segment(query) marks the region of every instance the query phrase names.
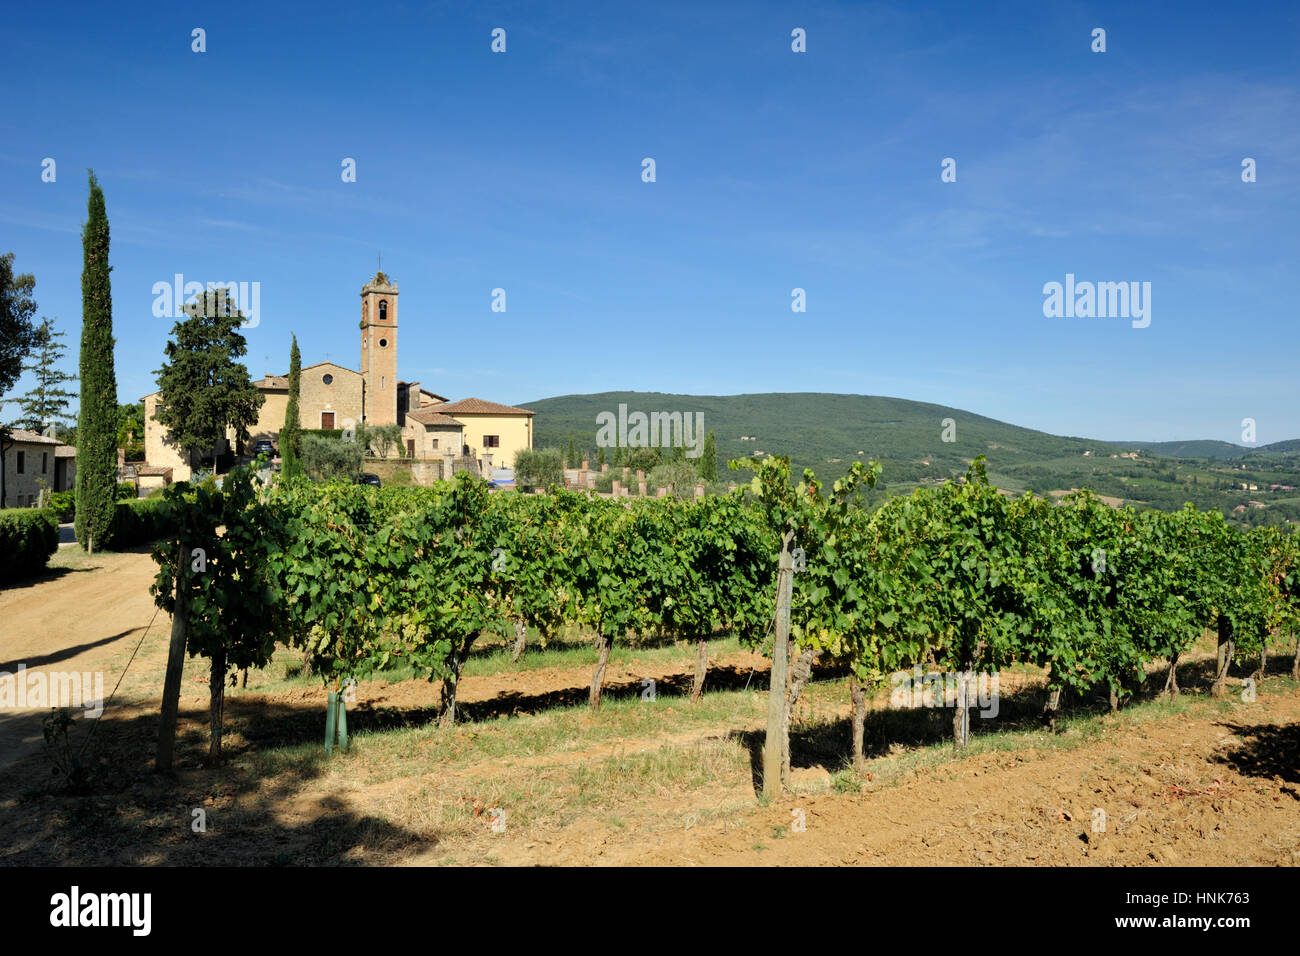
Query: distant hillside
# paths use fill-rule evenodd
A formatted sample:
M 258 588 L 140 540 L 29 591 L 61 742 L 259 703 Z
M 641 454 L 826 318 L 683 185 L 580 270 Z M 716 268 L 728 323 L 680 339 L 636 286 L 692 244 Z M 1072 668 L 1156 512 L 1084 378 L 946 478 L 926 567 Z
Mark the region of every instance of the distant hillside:
M 768 393 L 731 396 L 700 396 L 639 392 L 611 392 L 588 395 L 567 395 L 527 403 L 523 406 L 537 412 L 535 446 L 567 446 L 570 437 L 594 454 L 597 416 L 602 412 L 618 413 L 619 404 L 626 404 L 628 411 L 702 413 L 704 430 L 715 432 L 720 467 L 729 459 L 757 455 L 788 455 L 797 469 L 811 467 L 820 475 L 836 476 L 846 470 L 850 461 L 875 459 L 889 464 L 887 480 L 914 483 L 926 478 L 941 479 L 965 472 L 969 460 L 980 454 L 987 455 L 994 473 L 1001 467 L 1066 458 L 1083 458 L 1086 451 L 1099 458 L 1120 452 L 1120 448 L 1093 440 L 1060 437 L 1010 424 L 951 407 L 886 397 L 824 393 Z M 952 441 L 944 441 L 944 420 L 953 420 Z
M 1192 458 L 1219 459 L 1240 458 L 1249 453 L 1252 449 L 1226 442 L 1211 440 L 1188 440 L 1184 441 L 1115 443 L 1129 449 L 1138 449 L 1157 455 L 1174 458 Z
M 536 412 L 534 446 L 567 448 L 570 438 L 594 460 L 599 413 L 617 414 L 621 403 L 631 412 L 702 413 L 704 431 L 716 434 L 720 480 L 745 480 L 746 475 L 728 472 L 726 461 L 764 455 L 788 455 L 797 473 L 811 467 L 821 479 L 839 478 L 852 461 L 880 461 L 885 494 L 965 474 L 969 459 L 985 454 L 991 481 L 1012 493 L 1031 491 L 1040 494 L 1083 487 L 1137 506 L 1175 509 L 1188 500 L 1203 508 L 1217 507 L 1232 520 L 1246 525 L 1300 520 L 1300 494 L 1282 488 L 1300 488 L 1300 439 L 1252 449 L 1214 441 L 1118 443 L 1048 434 L 946 406 L 887 397 L 825 393 L 769 393 L 727 396 L 705 396 L 642 392 L 607 392 L 598 394 L 561 396 L 523 403 Z M 945 419 L 954 425 L 945 442 Z

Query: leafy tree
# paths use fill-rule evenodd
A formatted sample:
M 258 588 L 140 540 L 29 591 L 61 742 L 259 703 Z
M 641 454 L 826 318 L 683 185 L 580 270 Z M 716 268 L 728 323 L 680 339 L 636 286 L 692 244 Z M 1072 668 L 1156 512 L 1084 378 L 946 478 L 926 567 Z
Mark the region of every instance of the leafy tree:
M 390 450 L 397 448 L 400 458 L 402 447 L 402 427 L 396 423 L 377 426 L 372 426 L 365 429 L 365 439 L 361 444 L 382 459 L 387 459 Z
M 38 304 L 30 297 L 36 281 L 31 274 L 14 275 L 12 269 L 14 254 L 8 253 L 0 257 L 0 397 L 13 386 L 22 372 L 22 361 L 35 344 L 35 331 L 31 321 Z M 0 508 L 4 504 L 6 478 L 4 468 L 5 452 L 9 443 L 9 430 L 0 423 Z
M 642 470 L 648 472 L 660 464 L 662 460 L 660 450 L 656 448 L 633 448 L 628 455 L 627 466 L 635 470 Z
M 333 479 L 354 480 L 361 474 L 363 461 L 363 444 L 358 441 L 347 442 L 340 439 L 305 433 L 301 439 L 302 450 L 301 464 L 307 475 L 318 480 L 329 480 Z
M 693 497 L 694 489 L 697 479 L 696 469 L 691 465 L 684 462 L 671 462 L 654 467 L 648 475 L 649 483 L 656 488 L 669 488 L 675 496 L 683 498 Z
M 516 486 L 521 490 L 545 489 L 555 485 L 563 486 L 564 474 L 562 455 L 559 449 L 523 450 L 516 455 L 514 467 Z
M 38 343 L 37 330 L 31 322 L 38 306 L 32 298 L 35 280 L 31 274 L 13 275 L 14 254 L 10 252 L 0 256 L 0 395 L 11 389 L 23 371 L 22 361 Z
M 699 462 L 699 473 L 701 478 L 710 483 L 717 481 L 717 456 L 714 432 L 711 430 L 706 437 L 703 450 Z
M 279 436 L 279 449 L 282 460 L 281 474 L 289 478 L 301 476 L 303 472 L 301 460 L 302 431 L 300 421 L 300 401 L 301 357 L 295 334 L 292 338 L 288 390 L 288 399 L 284 424 Z
M 31 364 L 23 366 L 24 371 L 30 372 L 35 378 L 35 387 L 16 400 L 23 415 L 15 424 L 33 431 L 43 432 L 51 425 L 57 426 L 70 418 L 66 409 L 74 394 L 60 387 L 66 382 L 75 381 L 76 377 L 56 367 L 67 347 L 57 341 L 65 333 L 55 330 L 53 320 L 43 317 L 41 324 L 35 330 Z
M 232 308 L 223 288 L 200 293 L 199 301 L 185 306 L 189 317 L 176 323 L 164 352 L 168 361 L 157 371 L 160 395 L 157 419 L 194 464 L 201 454 L 210 451 L 215 461 L 228 426 L 235 431 L 236 442 L 247 441 L 249 427 L 256 423 L 264 398 L 251 380 L 246 366 L 238 361 L 247 351 L 246 340 L 239 331 L 243 318 L 239 311 Z
M 110 233 L 103 193 L 92 170 L 89 174 L 88 219 L 83 229 L 82 328 L 80 355 L 80 401 L 77 441 L 75 538 L 88 551 L 108 534 L 114 517 L 117 479 L 116 455 L 118 422 L 118 402 L 114 363 L 114 345 L 109 257 Z
M 289 542 L 281 531 L 280 514 L 259 498 L 259 484 L 248 468 L 237 468 L 224 478 L 222 489 L 174 485 L 164 493 L 165 508 L 177 535 L 157 542 L 152 557 L 160 567 L 151 591 L 158 606 L 174 614 L 178 596 L 185 596 L 186 644 L 189 655 L 209 658 L 210 728 L 209 764 L 221 762 L 225 676 L 235 670 L 266 666 L 273 652 L 277 635 L 286 628 L 285 600 L 279 589 L 274 560 Z

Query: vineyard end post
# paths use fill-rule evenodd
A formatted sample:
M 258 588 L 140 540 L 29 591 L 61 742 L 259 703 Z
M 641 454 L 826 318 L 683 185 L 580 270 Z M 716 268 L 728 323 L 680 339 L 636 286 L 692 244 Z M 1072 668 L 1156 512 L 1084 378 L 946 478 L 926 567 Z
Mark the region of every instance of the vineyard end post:
M 787 686 L 788 648 L 790 629 L 793 569 L 792 545 L 794 532 L 787 532 L 783 537 L 778 569 L 778 586 L 766 732 L 763 756 L 763 795 L 770 799 L 780 795 L 783 781 L 781 775 L 786 746 L 782 731 L 786 729 L 785 714 Z
M 161 708 L 155 768 L 157 772 L 166 773 L 171 772 L 180 692 L 187 640 L 187 608 L 185 564 L 184 560 L 185 550 L 183 546 L 178 548 L 178 553 L 175 592 L 175 602 Z

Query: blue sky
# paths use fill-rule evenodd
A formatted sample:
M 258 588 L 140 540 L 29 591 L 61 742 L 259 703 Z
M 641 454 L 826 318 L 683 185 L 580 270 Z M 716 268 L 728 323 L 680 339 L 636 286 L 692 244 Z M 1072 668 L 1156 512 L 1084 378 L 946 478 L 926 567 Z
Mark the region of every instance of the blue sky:
M 291 332 L 297 332 L 306 365 L 326 358 L 358 367 L 359 289 L 375 271 L 377 252 L 400 289 L 399 372 L 443 394 L 518 403 L 552 395 L 626 389 L 712 394 L 770 391 L 850 391 L 938 402 L 1053 433 L 1121 440 L 1241 439 L 1241 419 L 1255 418 L 1259 444 L 1300 436 L 1296 283 L 1300 210 L 1300 6 L 1294 4 L 766 3 L 547 4 L 319 3 L 303 5 L 208 3 L 14 7 L 0 36 L 0 251 L 15 251 L 17 270 L 36 274 L 40 314 L 56 317 L 76 362 L 87 166 L 97 171 L 110 212 L 118 394 L 124 402 L 149 393 L 173 319 L 153 317 L 154 283 L 173 279 L 260 282 L 260 324 L 248 330 L 250 372 L 286 371 Z M 1151 326 L 1137 330 L 1124 318 L 1044 318 L 1042 286 L 1070 273 L 1080 280 L 1151 282 Z M 939 181 L 943 158 L 957 160 L 957 182 Z M 506 53 L 490 52 L 492 28 L 506 29 Z M 192 28 L 206 29 L 207 53 L 191 52 Z M 807 30 L 807 53 L 791 52 L 793 28 Z M 1241 182 L 1242 158 L 1257 161 L 1257 182 Z M 506 289 L 507 312 L 490 311 L 492 289 Z M 793 288 L 806 289 L 807 313 L 791 312 Z M 357 160 L 357 182 L 341 181 L 343 158 Z M 1106 53 L 1091 52 L 1093 28 L 1106 29 Z M 642 158 L 655 158 L 657 182 L 642 182 Z M 56 159 L 57 181 L 41 182 L 43 158 Z

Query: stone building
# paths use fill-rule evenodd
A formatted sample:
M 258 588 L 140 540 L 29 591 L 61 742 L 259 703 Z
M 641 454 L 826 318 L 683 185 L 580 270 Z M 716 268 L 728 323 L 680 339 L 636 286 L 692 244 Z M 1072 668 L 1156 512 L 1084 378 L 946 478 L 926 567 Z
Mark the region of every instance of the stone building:
M 57 439 L 23 429 L 12 429 L 8 440 L 3 441 L 3 469 L 0 473 L 1 502 L 5 508 L 16 507 L 29 507 L 35 505 L 42 491 L 57 492 L 71 490 L 75 487 L 76 451 L 74 447 L 60 443 Z
M 532 411 L 471 398 L 454 402 L 413 382 L 400 380 L 397 359 L 399 289 L 380 271 L 361 289 L 360 372 L 331 362 L 319 362 L 300 369 L 299 423 L 305 431 L 347 429 L 363 422 L 372 426 L 397 424 L 402 428 L 402 455 L 421 460 L 472 459 L 482 471 L 489 467 L 512 467 L 517 451 L 532 449 Z M 160 396 L 155 393 L 142 398 L 145 408 L 145 453 L 148 466 L 171 469 L 175 481 L 190 478 L 190 465 L 155 418 Z M 265 438 L 277 444 L 288 404 L 288 375 L 267 375 L 255 384 L 265 399 L 256 424 L 249 429 L 249 443 Z M 227 433 L 227 448 L 234 440 L 233 430 Z

